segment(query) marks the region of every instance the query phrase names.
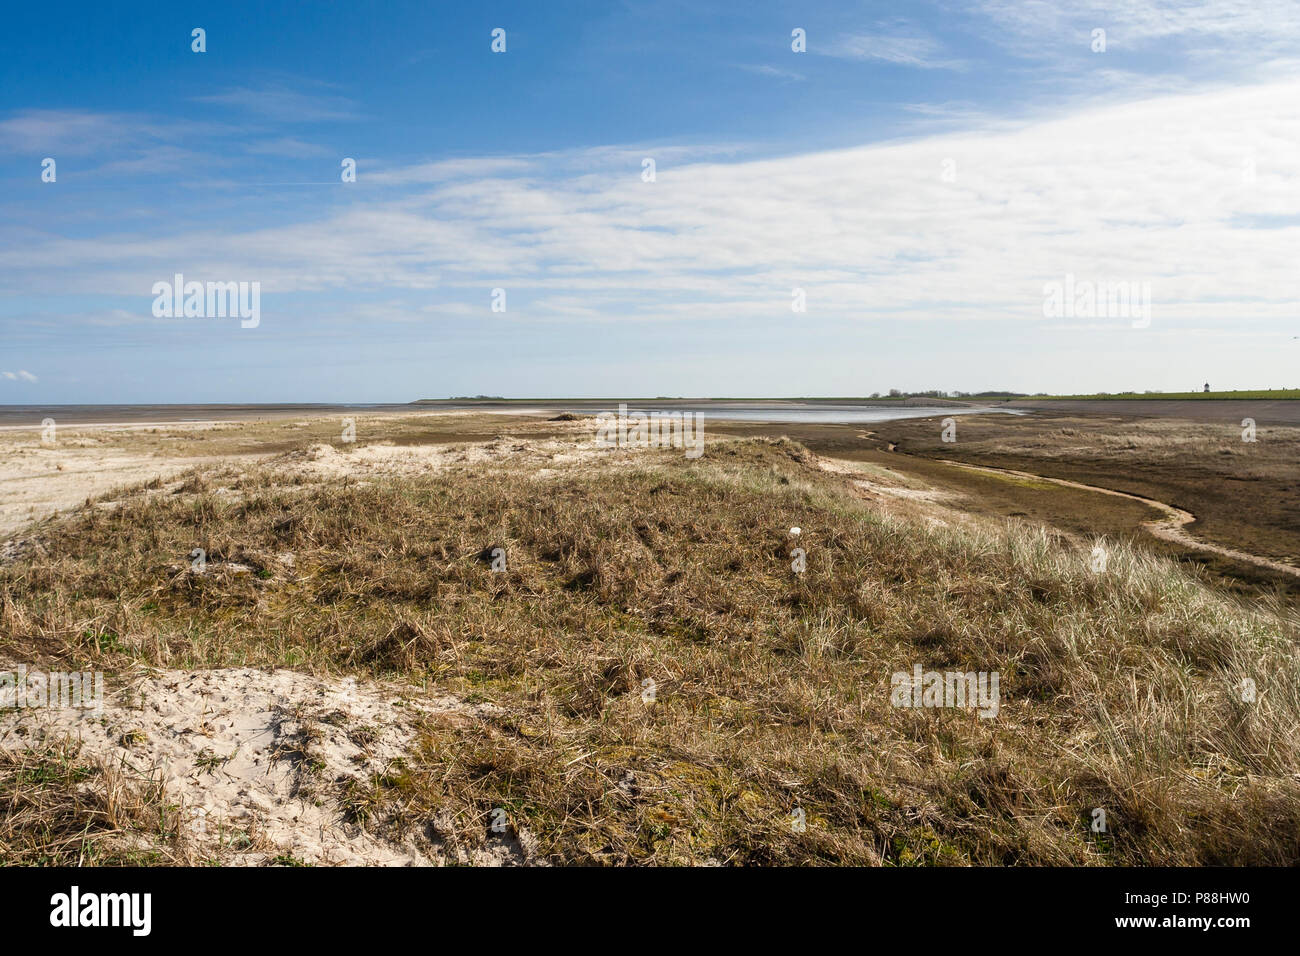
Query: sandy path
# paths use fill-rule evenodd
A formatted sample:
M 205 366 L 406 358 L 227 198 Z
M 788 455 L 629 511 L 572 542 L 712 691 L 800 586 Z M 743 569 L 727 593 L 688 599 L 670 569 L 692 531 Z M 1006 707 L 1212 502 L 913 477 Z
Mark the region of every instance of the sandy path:
M 1300 568 L 1246 552 L 1199 540 L 1191 535 L 1186 526 L 1195 521 L 1197 517 L 1190 512 L 1151 498 L 1097 486 L 1015 470 L 969 464 L 948 459 L 934 459 L 945 464 L 973 471 L 1004 475 L 1051 483 L 1059 486 L 1088 491 L 1137 501 L 1161 512 L 1162 517 L 1142 523 L 1143 527 L 1156 537 L 1183 547 L 1217 555 L 1300 578 Z
M 164 458 L 149 454 L 135 454 L 115 448 L 60 446 L 53 448 L 37 446 L 5 449 L 0 456 L 0 539 L 52 513 L 69 509 L 116 488 L 144 483 L 156 478 L 168 480 L 196 465 L 212 462 L 212 458 Z

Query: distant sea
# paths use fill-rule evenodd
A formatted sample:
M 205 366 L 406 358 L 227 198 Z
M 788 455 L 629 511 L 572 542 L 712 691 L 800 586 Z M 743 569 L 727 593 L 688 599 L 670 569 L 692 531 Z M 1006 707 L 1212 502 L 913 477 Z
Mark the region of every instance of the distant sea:
M 626 403 L 628 413 L 662 411 L 699 412 L 704 419 L 786 423 L 830 424 L 855 424 L 923 417 L 989 413 L 1024 414 L 1016 410 L 1000 407 L 953 405 L 888 405 L 779 402 L 744 402 L 634 401 Z M 618 401 L 611 402 L 556 403 L 555 409 L 582 414 L 594 414 L 603 411 L 618 413 Z
M 517 414 L 532 412 L 595 414 L 601 412 L 618 413 L 620 399 L 601 400 L 542 400 L 522 402 L 445 402 L 422 404 L 362 403 L 358 404 L 64 405 L 0 405 L 0 427 L 39 427 L 44 418 L 52 418 L 60 425 L 204 422 L 230 420 L 244 421 L 351 412 L 375 414 L 451 410 L 470 410 L 488 413 Z M 729 400 L 725 401 L 654 400 L 626 402 L 628 413 L 658 411 L 698 412 L 708 419 L 790 423 L 853 424 L 912 418 L 997 412 L 1022 415 L 1021 411 L 1003 406 L 891 405 L 863 403 L 815 403 Z
M 140 404 L 136 405 L 0 405 L 0 427 L 29 426 L 39 427 L 43 418 L 54 418 L 59 425 L 90 424 L 122 424 L 142 422 L 200 422 L 230 420 L 255 420 L 261 418 L 278 418 L 346 411 L 367 412 L 411 410 L 420 407 L 407 404 L 366 404 L 344 405 L 318 404 L 282 404 L 248 405 L 243 404 L 159 405 Z

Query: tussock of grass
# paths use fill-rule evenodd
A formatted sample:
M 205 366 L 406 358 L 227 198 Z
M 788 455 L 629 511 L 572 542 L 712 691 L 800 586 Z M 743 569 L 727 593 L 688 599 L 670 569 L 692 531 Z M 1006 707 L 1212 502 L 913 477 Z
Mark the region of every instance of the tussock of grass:
M 0 750 L 0 861 L 7 865 L 81 866 L 94 865 L 127 866 L 191 863 L 181 814 L 166 802 L 161 787 L 154 781 L 138 779 L 116 767 L 80 757 L 75 745 L 61 745 L 16 752 Z
M 480 843 L 498 806 L 556 863 L 1295 864 L 1300 858 L 1300 684 L 1295 625 L 1267 612 L 1248 613 L 1169 562 L 1114 547 L 1104 574 L 1091 571 L 1089 553 L 1029 526 L 930 527 L 869 509 L 790 441 L 719 442 L 700 460 L 655 453 L 554 470 L 454 468 L 424 477 L 296 485 L 273 467 L 198 474 L 176 494 L 143 491 L 44 528 L 46 554 L 0 568 L 0 625 L 14 654 L 116 670 L 142 663 L 173 667 L 286 666 L 402 678 L 498 705 L 487 717 L 428 721 L 418 753 L 356 796 L 356 815 L 399 833 L 421 827 L 450 842 Z M 992 721 L 965 710 L 906 710 L 889 706 L 890 674 L 922 669 L 1001 672 L 1002 710 Z M 808 571 L 792 574 L 790 526 L 801 526 Z M 208 573 L 188 572 L 191 549 L 207 551 Z M 482 554 L 503 547 L 508 570 L 497 574 Z M 1242 704 L 1239 686 L 1247 676 L 1258 684 L 1258 701 Z M 1089 831 L 1093 808 L 1106 809 L 1108 833 Z M 802 833 L 790 824 L 797 807 L 808 822 Z M 235 563 L 265 574 L 222 572 Z

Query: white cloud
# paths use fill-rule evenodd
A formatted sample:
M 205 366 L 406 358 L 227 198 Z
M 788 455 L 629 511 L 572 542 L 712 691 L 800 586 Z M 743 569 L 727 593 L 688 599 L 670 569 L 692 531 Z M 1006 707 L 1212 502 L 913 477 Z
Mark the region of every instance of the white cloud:
M 911 30 L 904 32 L 896 31 L 839 35 L 827 47 L 810 46 L 809 50 L 834 57 L 863 60 L 878 60 L 892 64 L 929 69 L 964 69 L 966 65 L 963 61 L 943 55 L 943 46 L 933 37 Z
M 356 119 L 355 104 L 350 99 L 333 93 L 311 93 L 280 84 L 270 84 L 258 87 L 236 87 L 220 93 L 196 97 L 198 102 L 222 105 L 283 122 L 314 122 Z
M 422 183 L 435 183 L 453 179 L 479 177 L 528 171 L 535 164 L 528 159 L 519 157 L 485 157 L 477 158 L 438 161 L 391 169 L 370 170 L 362 169 L 360 173 L 366 183 L 373 182 L 388 185 L 406 185 Z
M 1026 50 L 1036 47 L 1043 53 L 1054 53 L 1062 43 L 1076 43 L 1082 36 L 1085 41 L 1093 27 L 1107 30 L 1108 48 L 1148 49 L 1153 43 L 1181 40 L 1198 44 L 1202 53 L 1238 56 L 1246 52 L 1254 62 L 1283 49 L 1296 50 L 1300 40 L 1300 5 L 1291 0 L 1099 0 L 982 0 L 980 8 L 1004 33 L 1004 38 Z
M 39 378 L 24 369 L 17 372 L 4 371 L 0 373 L 5 378 L 12 381 L 23 381 L 31 383 L 37 382 Z
M 329 150 L 322 146 L 293 137 L 277 137 L 249 142 L 244 150 L 251 154 L 293 158 L 314 157 L 331 154 Z
M 53 157 L 59 164 L 60 181 L 68 182 L 70 170 L 62 162 L 65 157 L 77 157 L 72 175 L 81 180 L 100 179 L 105 176 L 133 176 L 194 171 L 225 162 L 221 157 L 205 150 L 174 145 L 174 140 L 191 144 L 202 139 L 230 133 L 235 129 L 218 124 L 178 120 L 165 122 L 130 113 L 99 113 L 76 110 L 28 110 L 15 113 L 0 121 L 0 154 L 26 154 L 33 157 Z
M 137 124 L 132 118 L 122 115 L 72 110 L 26 110 L 0 122 L 0 152 L 49 154 L 54 153 L 83 155 L 114 147 L 131 140 Z
M 0 286 L 15 291 L 49 290 L 139 296 L 147 317 L 150 284 L 179 270 L 193 278 L 261 280 L 264 296 L 333 290 L 384 296 L 415 295 L 430 303 L 486 304 L 490 287 L 508 288 L 512 313 L 534 318 L 675 319 L 949 319 L 1018 318 L 1042 323 L 1043 284 L 1072 273 L 1081 278 L 1151 282 L 1155 326 L 1194 322 L 1215 328 L 1294 317 L 1297 294 L 1295 251 L 1300 241 L 1300 85 L 1293 81 L 1211 93 L 1162 97 L 1012 126 L 993 123 L 961 133 L 801 155 L 721 161 L 726 152 L 692 149 L 656 153 L 623 147 L 536 156 L 460 160 L 386 171 L 392 191 L 362 193 L 340 185 L 276 210 L 278 223 L 234 232 L 207 225 L 163 237 L 121 234 L 10 245 L 0 250 Z M 807 290 L 809 316 L 790 313 L 790 289 Z M 641 156 L 659 155 L 656 183 L 641 181 Z M 947 159 L 957 178 L 942 178 Z
M 807 76 L 796 71 L 767 65 L 756 65 L 742 64 L 738 67 L 745 71 L 780 79 L 799 81 L 805 81 Z

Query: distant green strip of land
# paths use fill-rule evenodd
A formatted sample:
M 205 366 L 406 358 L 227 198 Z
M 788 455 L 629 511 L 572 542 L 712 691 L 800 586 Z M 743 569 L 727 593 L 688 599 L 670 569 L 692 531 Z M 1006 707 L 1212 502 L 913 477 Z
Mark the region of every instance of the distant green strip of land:
M 1271 389 L 1269 390 L 1254 390 L 1183 392 L 1141 392 L 1105 393 L 1066 395 L 1033 395 L 1023 397 L 1028 400 L 1123 400 L 1127 401 L 1142 400 L 1289 400 L 1300 399 L 1300 389 Z
M 1284 389 L 1181 392 L 1126 392 L 1059 395 L 999 392 L 969 393 L 954 392 L 939 394 L 932 392 L 895 395 L 857 396 L 713 397 L 660 396 L 653 398 L 504 398 L 489 396 L 458 397 L 447 399 L 420 399 L 410 404 L 503 404 L 526 405 L 566 403 L 597 403 L 617 400 L 630 403 L 659 401 L 694 402 L 780 402 L 825 403 L 849 402 L 870 404 L 901 402 L 911 399 L 933 399 L 971 403 L 1060 400 L 1090 401 L 1103 400 L 1300 400 L 1300 388 Z

